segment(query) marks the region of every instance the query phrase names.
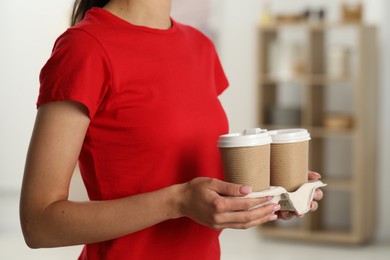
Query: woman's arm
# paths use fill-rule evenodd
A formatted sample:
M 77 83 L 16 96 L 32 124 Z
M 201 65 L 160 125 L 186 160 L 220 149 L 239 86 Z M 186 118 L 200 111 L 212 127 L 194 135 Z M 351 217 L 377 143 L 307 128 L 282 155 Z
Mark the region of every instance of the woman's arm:
M 256 199 L 225 198 L 220 195 L 233 196 L 242 196 L 247 194 L 251 191 L 246 187 L 208 178 L 197 178 L 187 183 L 175 185 L 156 191 L 109 201 L 73 202 L 68 200 L 68 192 L 71 179 L 90 120 L 86 108 L 81 104 L 71 101 L 62 101 L 42 105 L 38 111 L 26 161 L 20 204 L 20 216 L 22 228 L 26 242 L 31 248 L 44 247 L 51 247 L 91 243 L 108 240 L 141 230 L 166 220 L 186 216 L 213 229 L 232 228 L 248 228 L 275 219 L 278 206 L 274 204 L 254 209 L 250 208 L 266 201 L 266 198 Z

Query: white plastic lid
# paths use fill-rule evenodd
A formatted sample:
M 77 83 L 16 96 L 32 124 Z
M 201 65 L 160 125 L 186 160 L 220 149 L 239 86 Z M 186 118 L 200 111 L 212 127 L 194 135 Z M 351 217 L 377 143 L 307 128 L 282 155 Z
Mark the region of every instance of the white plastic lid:
M 272 142 L 271 136 L 269 134 L 266 130 L 258 128 L 252 129 L 247 129 L 240 133 L 235 133 L 223 135 L 220 136 L 217 145 L 222 148 L 241 147 L 247 147 L 264 145 L 269 144 Z
M 298 128 L 296 129 L 286 129 L 270 131 L 268 132 L 270 135 L 272 139 L 272 143 L 278 144 L 283 143 L 290 143 L 307 141 L 311 139 L 310 135 L 306 129 L 302 129 Z

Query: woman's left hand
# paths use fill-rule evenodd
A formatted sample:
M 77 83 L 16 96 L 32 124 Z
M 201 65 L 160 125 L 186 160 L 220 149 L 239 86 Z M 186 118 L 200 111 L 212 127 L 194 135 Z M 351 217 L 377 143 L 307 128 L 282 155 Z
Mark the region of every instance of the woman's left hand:
M 313 201 L 311 203 L 310 207 L 310 211 L 316 211 L 318 208 L 318 201 L 322 199 L 323 197 L 323 193 L 320 189 L 316 189 L 313 197 Z M 277 212 L 278 217 L 279 219 L 288 220 L 292 218 L 294 216 L 296 216 L 300 218 L 304 216 L 302 215 L 296 214 L 295 212 L 287 211 L 283 210 L 285 211 L 281 211 Z M 308 180 L 311 181 L 316 181 L 320 179 L 321 179 L 321 175 L 319 173 L 311 171 L 309 171 L 308 174 Z

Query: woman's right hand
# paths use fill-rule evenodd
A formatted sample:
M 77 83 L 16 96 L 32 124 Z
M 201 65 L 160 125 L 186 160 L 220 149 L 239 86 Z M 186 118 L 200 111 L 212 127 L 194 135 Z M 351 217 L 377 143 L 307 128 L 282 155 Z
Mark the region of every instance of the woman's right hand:
M 270 197 L 259 198 L 251 199 L 242 197 L 252 192 L 250 187 L 226 182 L 216 179 L 200 177 L 183 184 L 183 196 L 181 197 L 180 208 L 181 215 L 186 216 L 201 224 L 216 230 L 228 228 L 241 229 L 245 229 L 277 219 L 276 211 L 280 210 L 280 205 L 271 203 L 264 206 L 253 208 L 256 206 L 264 203 L 270 200 Z

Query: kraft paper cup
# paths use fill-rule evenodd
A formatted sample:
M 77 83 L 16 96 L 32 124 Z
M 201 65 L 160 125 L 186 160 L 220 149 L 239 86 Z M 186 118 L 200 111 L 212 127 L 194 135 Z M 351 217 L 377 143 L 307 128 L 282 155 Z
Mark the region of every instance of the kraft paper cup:
M 292 192 L 296 190 L 308 180 L 308 171 L 309 145 L 310 135 L 306 129 L 283 129 L 268 132 L 272 137 L 271 151 L 270 182 L 271 186 L 280 186 L 285 188 L 288 192 Z
M 251 186 L 254 192 L 264 190 L 270 188 L 270 148 L 271 138 L 266 130 L 256 129 L 248 129 L 241 133 L 236 133 L 219 136 L 218 145 L 222 159 L 224 175 L 225 180 L 232 183 Z

